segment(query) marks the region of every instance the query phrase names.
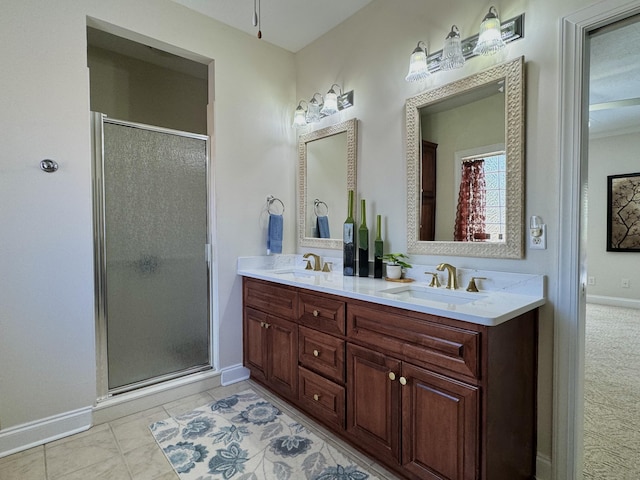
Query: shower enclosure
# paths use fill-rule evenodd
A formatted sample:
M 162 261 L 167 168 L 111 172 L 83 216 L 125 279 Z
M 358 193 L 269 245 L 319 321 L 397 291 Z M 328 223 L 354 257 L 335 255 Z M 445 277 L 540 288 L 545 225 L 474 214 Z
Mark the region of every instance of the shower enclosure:
M 211 368 L 210 271 L 208 160 L 208 137 L 204 136 L 111 119 L 100 113 L 93 113 L 95 253 L 98 369 L 98 399 L 104 399 L 113 395 Z

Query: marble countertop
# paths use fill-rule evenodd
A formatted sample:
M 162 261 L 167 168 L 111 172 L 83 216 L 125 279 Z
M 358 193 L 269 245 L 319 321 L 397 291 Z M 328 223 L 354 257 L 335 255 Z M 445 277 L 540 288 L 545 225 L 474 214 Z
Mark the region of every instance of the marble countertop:
M 300 255 L 258 257 L 239 257 L 237 271 L 238 275 L 270 281 L 277 283 L 399 308 L 446 317 L 487 326 L 498 325 L 544 304 L 544 276 L 538 275 L 458 269 L 460 288 L 454 291 L 441 287 L 437 288 L 427 286 L 431 276 L 422 272 L 436 271 L 434 266 L 415 266 L 410 270 L 415 276 L 410 283 L 393 282 L 382 279 L 343 276 L 339 260 L 335 258 L 334 271 L 329 273 L 304 270 Z M 478 282 L 479 292 L 472 293 L 464 290 L 471 276 L 487 278 Z M 440 281 L 446 285 L 446 272 L 440 272 Z

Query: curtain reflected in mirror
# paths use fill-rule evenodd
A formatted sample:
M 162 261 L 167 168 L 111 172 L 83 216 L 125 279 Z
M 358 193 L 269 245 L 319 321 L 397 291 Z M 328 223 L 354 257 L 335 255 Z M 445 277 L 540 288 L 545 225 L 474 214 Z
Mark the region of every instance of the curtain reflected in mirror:
M 460 180 L 454 232 L 454 241 L 469 241 L 500 242 L 504 241 L 505 235 L 506 211 L 505 207 L 506 183 L 506 157 L 503 151 L 483 158 L 469 157 L 463 159 L 460 170 Z

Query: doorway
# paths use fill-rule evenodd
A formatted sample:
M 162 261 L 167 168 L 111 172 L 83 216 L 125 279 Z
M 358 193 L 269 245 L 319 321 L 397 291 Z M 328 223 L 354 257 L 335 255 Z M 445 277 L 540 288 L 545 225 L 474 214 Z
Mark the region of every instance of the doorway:
M 640 60 L 633 48 L 620 55 L 623 45 L 636 45 L 640 35 L 640 18 L 633 16 L 588 32 L 586 48 L 589 59 L 588 175 L 587 276 L 587 300 L 585 321 L 584 438 L 584 478 L 588 480 L 603 478 L 640 478 L 640 439 L 636 433 L 640 422 L 640 411 L 636 406 L 640 397 L 640 381 L 637 377 L 640 361 L 637 352 L 640 345 L 640 326 L 637 321 L 640 311 L 624 307 L 640 307 L 637 267 L 640 252 L 625 251 L 621 246 L 632 246 L 635 236 L 634 213 L 639 207 L 624 190 L 615 198 L 618 188 L 610 189 L 611 180 L 623 174 L 636 173 L 640 178 L 637 152 L 640 147 L 640 82 L 638 76 Z M 613 222 L 620 218 L 620 225 L 609 228 L 609 218 Z M 623 176 L 624 185 L 633 185 L 633 180 Z M 618 213 L 611 206 L 620 202 Z
M 130 32 L 122 32 L 127 38 L 87 26 L 87 63 L 89 71 L 91 109 L 93 113 L 94 153 L 94 197 L 96 280 L 96 315 L 98 399 L 103 400 L 119 394 L 170 380 L 212 368 L 214 355 L 212 330 L 212 249 L 211 180 L 208 114 L 213 81 L 212 61 L 192 55 L 197 61 L 156 48 L 157 42 L 143 44 L 128 39 L 140 37 Z
M 562 220 L 559 225 L 558 300 L 555 311 L 555 328 L 554 423 L 553 478 L 560 480 L 578 480 L 583 478 L 583 451 L 585 320 L 587 277 L 587 242 L 586 226 L 588 143 L 588 35 L 595 30 L 640 13 L 640 0 L 611 0 L 593 5 L 561 19 L 561 55 L 560 62 L 561 84 L 560 109 L 560 164 L 561 188 L 559 202 L 559 216 Z

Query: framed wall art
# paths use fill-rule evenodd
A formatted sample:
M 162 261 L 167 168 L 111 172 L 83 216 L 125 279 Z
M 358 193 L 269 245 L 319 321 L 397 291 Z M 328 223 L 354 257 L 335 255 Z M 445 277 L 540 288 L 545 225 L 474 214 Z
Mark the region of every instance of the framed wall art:
M 640 173 L 635 173 L 616 175 L 607 176 L 607 251 L 616 252 L 640 252 Z

